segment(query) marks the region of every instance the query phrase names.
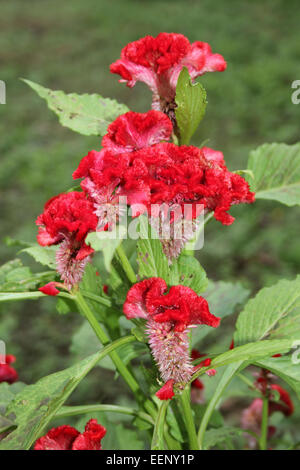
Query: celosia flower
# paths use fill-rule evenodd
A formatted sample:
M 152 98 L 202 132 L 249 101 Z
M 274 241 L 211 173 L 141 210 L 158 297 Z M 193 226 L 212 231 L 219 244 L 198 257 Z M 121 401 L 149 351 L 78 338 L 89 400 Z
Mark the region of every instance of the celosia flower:
M 199 325 L 219 326 L 220 319 L 211 314 L 206 300 L 198 295 L 190 288 L 182 285 L 172 286 L 169 290 L 165 281 L 160 278 L 151 278 L 135 284 L 129 291 L 123 309 L 126 317 L 130 319 L 139 317 L 147 320 L 147 332 L 152 353 L 157 364 L 162 378 L 166 384 L 170 380 L 181 389 L 190 379 L 194 370 L 189 353 L 189 348 L 187 332 L 189 327 Z
M 157 111 L 151 110 L 145 113 L 139 113 L 131 111 L 120 116 L 112 123 L 108 126 L 107 133 L 102 140 L 102 144 L 103 148 L 107 149 L 116 154 L 134 151 L 165 141 L 169 140 L 172 133 L 172 124 L 169 118 L 164 113 Z
M 46 435 L 37 440 L 34 446 L 34 450 L 102 450 L 101 441 L 106 433 L 106 429 L 98 423 L 96 419 L 90 419 L 85 427 L 85 431 L 81 433 L 74 428 L 68 425 L 59 426 L 59 427 L 51 429 Z
M 5 382 L 11 384 L 17 381 L 18 379 L 18 374 L 16 371 L 10 364 L 14 363 L 16 360 L 15 356 L 11 355 L 1 356 L 0 354 L 0 383 Z
M 56 259 L 57 269 L 68 290 L 80 281 L 86 265 L 90 257 L 94 250 L 85 243 L 85 238 L 90 231 L 95 231 L 97 226 L 97 219 L 92 202 L 87 199 L 84 193 L 76 192 L 68 192 L 70 193 L 61 194 L 49 200 L 46 204 L 43 213 L 38 217 L 36 222 L 39 227 L 39 232 L 37 238 L 40 245 L 45 246 L 60 244 L 56 254 Z
M 153 109 L 161 110 L 167 113 L 174 108 L 174 101 L 178 77 L 183 67 L 187 67 L 190 75 L 193 80 L 207 72 L 222 71 L 226 70 L 226 63 L 224 59 L 221 55 L 212 53 L 210 46 L 206 43 L 198 41 L 191 44 L 187 38 L 181 34 L 169 33 L 160 33 L 157 37 L 147 36 L 129 44 L 121 51 L 121 58 L 111 65 L 110 71 L 121 76 L 120 82 L 125 82 L 129 87 L 133 87 L 138 80 L 147 84 L 153 93 L 152 102 Z
M 225 165 L 222 153 L 205 147 L 201 149 L 191 146 L 179 146 L 169 143 L 157 143 L 149 147 L 134 151 L 116 154 L 106 148 L 100 152 L 90 152 L 82 161 L 74 174 L 74 178 L 83 177 L 82 187 L 94 201 L 100 217 L 100 208 L 106 212 L 105 201 L 110 201 L 114 208 L 118 197 L 122 195 L 127 197 L 127 202 L 132 210 L 132 215 L 136 216 L 146 211 L 163 244 L 163 248 L 167 257 L 171 260 L 179 254 L 186 241 L 194 238 L 196 229 L 195 220 L 201 212 L 213 211 L 215 218 L 225 225 L 231 224 L 235 219 L 227 213 L 233 204 L 254 202 L 254 193 L 250 192 L 248 183 L 239 175 L 228 171 Z

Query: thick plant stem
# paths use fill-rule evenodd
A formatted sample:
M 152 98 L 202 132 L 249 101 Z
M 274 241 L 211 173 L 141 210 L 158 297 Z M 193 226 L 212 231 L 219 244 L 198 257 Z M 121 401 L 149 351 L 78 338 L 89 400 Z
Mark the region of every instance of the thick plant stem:
M 141 411 L 135 410 L 128 407 L 119 406 L 115 405 L 103 404 L 97 404 L 93 405 L 73 406 L 64 406 L 56 413 L 55 418 L 60 417 L 58 418 L 72 416 L 82 414 L 88 414 L 96 412 L 112 412 L 134 416 L 138 417 L 144 421 L 150 424 L 154 425 L 154 422 L 151 416 Z
M 182 406 L 184 419 L 189 439 L 189 446 L 190 450 L 199 450 L 197 435 L 194 422 L 194 419 L 191 407 L 190 398 L 190 386 L 186 386 L 186 387 L 180 396 L 180 401 Z
M 84 315 L 90 324 L 101 343 L 105 346 L 111 341 L 103 329 L 86 302 L 85 301 L 81 293 L 78 291 L 74 297 L 74 299 L 77 304 L 79 309 Z M 117 352 L 113 351 L 110 356 L 118 371 L 130 388 L 138 400 L 139 404 L 143 402 L 143 399 L 139 385 L 131 373 L 125 365 L 119 356 Z
M 129 280 L 132 284 L 136 283 L 137 281 L 136 275 L 127 257 L 123 247 L 121 243 L 116 250 L 118 256 L 124 270 Z
M 166 400 L 159 403 L 159 410 L 157 416 L 155 424 L 154 429 L 151 446 L 151 450 L 165 450 L 164 441 L 164 434 L 165 420 L 167 408 L 169 404 L 169 400 Z
M 260 450 L 266 450 L 267 448 L 267 443 L 268 423 L 268 417 L 269 405 L 268 398 L 266 395 L 263 399 L 262 417 L 261 430 L 261 435 L 259 440 L 259 444 Z

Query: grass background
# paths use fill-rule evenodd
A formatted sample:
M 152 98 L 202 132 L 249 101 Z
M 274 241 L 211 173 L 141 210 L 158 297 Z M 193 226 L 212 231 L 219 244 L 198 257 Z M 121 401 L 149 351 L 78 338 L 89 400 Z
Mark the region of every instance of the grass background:
M 146 111 L 150 106 L 150 93 L 142 83 L 131 90 L 118 83 L 117 77 L 109 73 L 109 64 L 118 58 L 122 46 L 147 34 L 155 35 L 162 31 L 184 33 L 191 41 L 202 40 L 210 43 L 214 51 L 222 54 L 229 64 L 226 73 L 208 74 L 201 78 L 208 95 L 207 114 L 192 142 L 196 145 L 209 138 L 207 145 L 222 151 L 231 170 L 245 168 L 250 150 L 265 142 L 285 142 L 291 144 L 299 141 L 299 121 L 300 107 L 291 103 L 291 83 L 300 77 L 300 9 L 298 0 L 211 1 L 207 0 L 75 0 L 64 2 L 57 0 L 1 1 L 0 34 L 0 79 L 7 83 L 7 105 L 0 105 L 0 240 L 0 262 L 4 262 L 15 256 L 16 250 L 2 241 L 5 236 L 32 241 L 36 234 L 35 219 L 48 198 L 73 186 L 72 173 L 83 156 L 92 148 L 99 149 L 100 139 L 81 136 L 61 127 L 41 99 L 18 78 L 24 77 L 50 88 L 80 93 L 95 92 L 117 99 L 137 111 Z M 259 201 L 254 206 L 232 208 L 236 221 L 230 228 L 213 221 L 206 230 L 204 248 L 198 255 L 211 279 L 239 280 L 254 292 L 263 286 L 272 284 L 282 277 L 293 278 L 300 270 L 299 220 L 300 209 Z M 30 383 L 49 373 L 63 368 L 73 362 L 69 351 L 70 335 L 82 322 L 76 315 L 58 316 L 51 298 L 44 302 L 29 302 L 22 304 L 7 304 L 1 307 L 0 338 L 7 342 L 8 352 L 18 355 L 17 366 L 21 380 Z M 80 393 L 87 400 L 94 397 L 100 374 L 99 369 L 92 374 Z M 112 395 L 114 386 L 109 379 L 96 396 L 104 401 Z

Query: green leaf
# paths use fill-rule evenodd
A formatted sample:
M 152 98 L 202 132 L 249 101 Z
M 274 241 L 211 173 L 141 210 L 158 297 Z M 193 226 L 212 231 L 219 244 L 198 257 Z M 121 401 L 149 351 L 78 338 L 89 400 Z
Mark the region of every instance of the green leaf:
M 208 284 L 208 282 L 205 271 L 196 258 L 182 254 L 178 259 L 179 260 L 174 261 L 170 268 L 169 281 L 169 285 L 176 285 L 180 284 L 189 287 L 199 294 L 205 290 Z
M 104 348 L 100 351 L 77 364 L 69 368 L 43 378 L 33 385 L 26 386 L 15 398 L 9 405 L 6 414 L 7 417 L 15 415 L 14 423 L 18 427 L 0 442 L 0 450 L 26 450 L 30 448 L 57 412 L 80 382 L 95 365 L 103 358 L 119 347 L 135 339 L 132 337 L 124 337 L 112 343 Z
M 294 281 L 282 280 L 273 286 L 268 288 L 263 288 L 253 299 L 249 300 L 244 309 L 240 314 L 237 321 L 234 339 L 236 345 L 256 341 L 264 338 L 272 332 L 276 325 L 282 318 L 287 317 L 296 308 L 300 306 L 300 275 Z
M 101 251 L 103 254 L 105 267 L 109 273 L 111 267 L 111 263 L 115 252 L 118 247 L 122 241 L 125 237 L 126 233 L 126 229 L 120 224 L 114 231 L 110 232 L 104 232 L 106 231 L 98 232 L 90 232 L 86 238 L 86 243 L 92 247 L 96 251 Z
M 251 362 L 255 361 L 260 358 L 265 358 L 273 355 L 279 353 L 284 353 L 288 352 L 291 348 L 293 344 L 293 339 L 284 339 L 282 340 L 266 340 L 250 343 L 240 346 L 238 346 L 231 350 L 225 352 L 215 357 L 212 361 L 210 365 L 211 368 L 223 366 L 238 361 L 246 361 Z
M 242 429 L 234 427 L 228 426 L 216 429 L 209 429 L 206 433 L 204 439 L 203 445 L 203 449 L 207 450 L 212 447 L 215 447 L 217 443 L 218 444 L 225 442 L 228 438 L 231 439 L 238 436 L 242 435 L 245 431 Z
M 137 260 L 139 267 L 138 273 L 141 278 L 160 277 L 167 281 L 169 277 L 169 271 L 168 260 L 163 252 L 161 243 L 158 238 L 153 238 L 151 235 L 151 228 L 146 217 L 140 216 L 139 227 L 140 238 L 137 244 Z
M 164 442 L 164 430 L 166 414 L 167 408 L 169 404 L 170 400 L 164 400 L 166 401 L 161 401 L 160 400 L 158 413 L 156 419 L 153 433 L 151 446 L 151 450 L 163 450 L 165 449 Z
M 108 98 L 104 98 L 100 95 L 96 94 L 91 95 L 87 94 L 80 95 L 73 93 L 67 94 L 62 91 L 54 91 L 37 84 L 29 80 L 22 80 L 38 93 L 38 95 L 47 101 L 48 107 L 58 115 L 60 123 L 74 131 L 86 135 L 102 135 L 106 134 L 108 125 L 120 115 L 130 110 L 124 104 L 120 104 L 116 101 Z
M 292 355 L 282 357 L 265 359 L 257 361 L 256 364 L 258 366 L 269 370 L 281 378 L 293 388 L 297 395 L 300 400 L 300 370 L 299 363 L 293 363 L 292 359 Z
M 205 432 L 208 425 L 211 417 L 217 405 L 220 400 L 225 389 L 226 389 L 230 382 L 237 372 L 241 371 L 246 365 L 243 361 L 239 361 L 228 366 L 225 370 L 209 403 L 202 419 L 198 434 L 198 441 L 200 449 L 204 448 L 203 447 Z
M 275 200 L 289 206 L 300 205 L 300 143 L 293 145 L 274 143 L 272 144 L 265 144 L 259 147 L 250 153 L 248 165 L 248 170 L 252 171 L 255 180 L 248 178 L 251 188 L 256 194 L 256 199 L 266 199 Z
M 196 130 L 205 113 L 207 103 L 206 96 L 206 92 L 203 86 L 199 83 L 192 84 L 188 70 L 185 66 L 179 75 L 176 88 L 176 95 L 175 99 L 177 106 L 175 110 L 177 124 L 179 129 L 180 137 L 180 145 L 188 145 L 192 136 Z
M 53 280 L 56 274 L 54 271 L 50 271 L 39 273 L 32 273 L 29 267 L 24 267 L 20 259 L 16 259 L 6 263 L 0 267 L 0 292 L 22 292 L 30 290 L 36 290 L 36 288 L 42 284 L 43 285 L 52 280 Z
M 243 287 L 241 283 L 234 283 L 219 281 L 217 282 L 209 281 L 207 290 L 201 294 L 208 302 L 210 311 L 215 315 L 223 319 L 228 316 L 234 313 L 238 304 L 243 304 L 250 294 L 249 290 Z M 204 326 L 193 329 L 192 334 L 193 347 L 196 347 L 200 341 L 202 341 L 205 336 L 214 332 L 211 328 L 205 327 Z
M 41 264 L 49 267 L 52 269 L 56 269 L 56 260 L 55 262 L 56 247 L 53 246 L 49 247 L 44 247 L 37 244 L 36 245 L 26 248 L 20 251 L 20 253 L 26 253 L 34 258 L 37 262 Z
M 289 338 L 300 339 L 300 307 L 299 307 L 292 310 L 288 315 L 284 317 L 278 322 L 273 330 L 271 330 L 269 337 L 271 339 L 276 339 Z

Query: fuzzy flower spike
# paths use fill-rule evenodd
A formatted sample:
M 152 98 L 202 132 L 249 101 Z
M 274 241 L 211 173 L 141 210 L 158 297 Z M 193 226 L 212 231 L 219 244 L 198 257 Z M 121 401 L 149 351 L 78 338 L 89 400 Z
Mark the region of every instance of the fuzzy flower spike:
M 122 50 L 120 59 L 110 65 L 110 71 L 121 76 L 120 82 L 125 82 L 127 86 L 132 87 L 139 81 L 146 83 L 153 93 L 152 104 L 152 108 L 166 112 L 166 114 L 171 115 L 174 108 L 174 101 L 178 77 L 183 67 L 187 67 L 190 75 L 193 80 L 207 72 L 222 71 L 226 70 L 226 62 L 221 55 L 212 53 L 211 48 L 207 43 L 197 41 L 191 44 L 187 38 L 182 34 L 170 33 L 160 33 L 157 37 L 147 36 L 129 44 Z
M 76 192 L 70 192 L 65 194 L 61 194 L 49 200 L 46 204 L 43 212 L 37 219 L 36 223 L 39 227 L 39 232 L 37 238 L 38 242 L 41 246 L 60 245 L 56 253 L 56 260 L 57 270 L 68 289 L 70 289 L 81 280 L 85 267 L 91 256 L 94 250 L 85 243 L 85 238 L 90 231 L 95 231 L 97 226 L 97 218 L 95 214 L 93 205 L 86 197 L 84 193 Z
M 182 285 L 172 286 L 169 290 L 165 281 L 160 278 L 150 278 L 134 285 L 129 291 L 123 309 L 127 319 L 138 318 L 143 318 L 147 320 L 147 331 L 151 350 L 165 385 L 156 395 L 161 399 L 169 399 L 174 395 L 173 388 L 174 384 L 181 390 L 192 376 L 194 369 L 190 358 L 187 332 L 189 327 L 198 325 L 219 326 L 220 319 L 210 313 L 207 301 L 198 295 L 190 288 Z

